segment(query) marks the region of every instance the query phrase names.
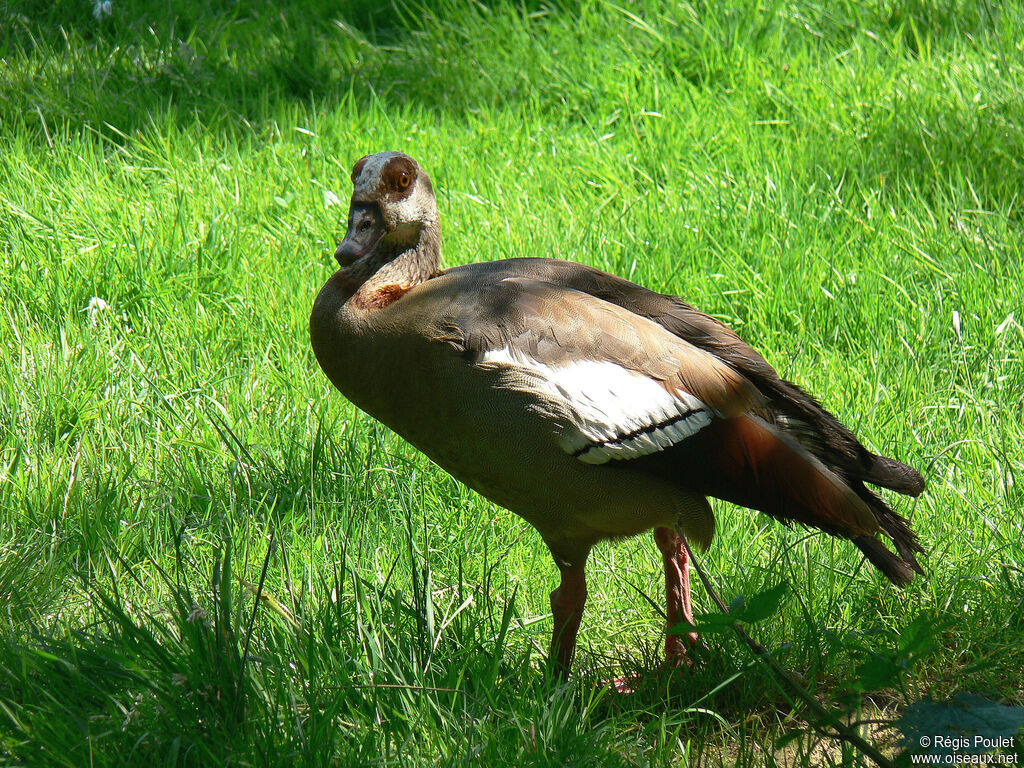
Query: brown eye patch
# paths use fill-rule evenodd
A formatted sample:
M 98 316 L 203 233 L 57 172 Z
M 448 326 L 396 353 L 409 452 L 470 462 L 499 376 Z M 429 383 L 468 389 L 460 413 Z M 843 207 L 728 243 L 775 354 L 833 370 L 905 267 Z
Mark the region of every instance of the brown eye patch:
M 383 170 L 382 175 L 390 199 L 395 200 L 401 199 L 410 193 L 417 175 L 415 164 L 409 159 L 405 157 L 396 157 L 389 161 Z

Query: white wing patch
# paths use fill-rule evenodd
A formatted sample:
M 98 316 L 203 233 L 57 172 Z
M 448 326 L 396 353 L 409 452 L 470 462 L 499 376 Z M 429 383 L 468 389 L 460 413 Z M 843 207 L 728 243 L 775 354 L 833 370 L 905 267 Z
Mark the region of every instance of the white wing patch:
M 527 374 L 530 391 L 554 404 L 558 411 L 567 413 L 573 427 L 561 432 L 557 439 L 561 449 L 587 463 L 600 464 L 612 459 L 629 459 L 657 452 L 684 440 L 709 424 L 712 418 L 711 409 L 690 393 L 680 390 L 670 393 L 658 381 L 609 361 L 579 360 L 556 366 L 548 366 L 530 358 L 516 354 L 505 347 L 483 353 L 479 363 L 514 366 Z

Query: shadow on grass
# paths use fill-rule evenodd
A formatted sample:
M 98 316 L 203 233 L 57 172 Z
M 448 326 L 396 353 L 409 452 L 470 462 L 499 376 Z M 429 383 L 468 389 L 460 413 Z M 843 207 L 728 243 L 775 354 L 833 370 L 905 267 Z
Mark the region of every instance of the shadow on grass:
M 156 4 L 133 0 L 111 0 L 109 8 L 81 0 L 65 0 L 55 3 L 34 1 L 0 14 L 0 56 L 9 62 L 0 90 L 0 123 L 26 121 L 49 139 L 49 133 L 88 127 L 114 137 L 168 121 L 180 125 L 196 122 L 207 127 L 243 127 L 273 120 L 287 103 L 312 104 L 327 110 L 350 99 L 362 110 L 378 103 L 391 108 L 413 103 L 431 110 L 466 107 L 466 98 L 451 98 L 461 88 L 473 92 L 474 74 L 460 65 L 461 42 L 484 30 L 463 29 L 462 13 L 456 3 L 444 3 L 425 11 L 401 0 L 338 2 L 334 0 L 303 0 Z M 499 2 L 482 2 L 471 8 L 476 18 L 486 17 Z M 517 12 L 528 14 L 541 3 L 528 1 Z M 424 86 L 425 80 L 444 85 L 441 89 Z
M 1007 92 L 986 95 L 990 101 L 983 109 L 972 108 L 950 109 L 948 102 L 911 96 L 893 99 L 893 119 L 879 122 L 867 135 L 861 157 L 865 167 L 865 178 L 876 180 L 886 176 L 896 185 L 918 190 L 940 209 L 948 209 L 952 201 L 942 198 L 954 189 L 965 193 L 961 196 L 972 203 L 966 206 L 976 212 L 998 212 L 1018 223 L 1024 222 L 1024 206 L 1020 199 L 1020 191 L 1024 186 L 1024 161 L 1020 152 L 1024 139 L 1024 103 L 1019 92 Z M 955 233 L 959 226 L 950 210 L 949 228 Z
M 583 11 L 577 0 L 531 0 L 513 5 L 497 0 L 464 4 L 454 1 L 421 6 L 414 0 L 311 0 L 149 3 L 142 0 L 111 0 L 109 16 L 89 0 L 30 1 L 0 16 L 0 54 L 9 63 L 0 92 L 0 122 L 33 124 L 41 138 L 50 130 L 92 128 L 113 137 L 165 122 L 243 128 L 274 120 L 286 104 L 315 104 L 322 112 L 348 100 L 360 111 L 379 104 L 391 111 L 409 106 L 462 115 L 479 107 L 525 105 L 558 114 L 586 115 L 603 110 L 622 86 L 621 81 L 600 82 L 609 66 L 651 68 L 641 79 L 655 75 L 705 88 L 731 88 L 745 58 L 770 54 L 782 38 L 806 42 L 805 26 L 815 30 L 814 46 L 837 52 L 872 28 L 907 37 L 907 55 L 914 55 L 922 39 L 945 41 L 984 33 L 997 23 L 995 13 L 946 2 L 909 0 L 869 12 L 850 1 L 827 7 L 810 2 L 795 8 L 744 3 L 724 11 L 699 5 L 675 19 L 654 9 Z
M 62 756 L 47 765 L 234 764 L 288 765 L 373 764 L 432 765 L 440 755 L 490 755 L 482 764 L 509 764 L 523 750 L 538 753 L 531 765 L 565 765 L 573 754 L 592 755 L 578 765 L 618 765 L 613 742 L 580 704 L 575 686 L 553 686 L 530 662 L 530 652 L 505 645 L 515 600 L 508 602 L 496 639 L 479 605 L 451 617 L 426 589 L 408 589 L 337 572 L 316 582 L 322 601 L 308 593 L 296 612 L 273 600 L 274 590 L 256 591 L 233 575 L 231 540 L 224 537 L 201 567 L 180 557 L 166 571 L 154 562 L 149 570 L 81 583 L 96 614 L 87 628 L 38 630 L 0 639 L 0 754 L 30 763 L 40 752 Z M 442 621 L 436 637 L 418 637 L 435 613 Z M 127 595 L 137 585 L 142 594 Z
M 16 62 L 7 74 L 8 97 L 0 102 L 5 112 L 26 114 L 26 120 L 75 130 L 86 125 L 101 131 L 106 124 L 128 134 L 171 116 L 175 123 L 242 124 L 260 121 L 275 114 L 282 101 L 329 103 L 342 99 L 358 78 L 366 51 L 374 50 L 373 40 L 393 41 L 405 34 L 405 28 L 388 24 L 382 9 L 369 2 L 351 3 L 342 14 L 332 2 L 179 3 L 172 6 L 111 0 L 111 15 L 94 18 L 88 3 L 78 1 L 55 4 L 36 3 L 11 16 L 6 38 L 0 43 L 6 59 Z

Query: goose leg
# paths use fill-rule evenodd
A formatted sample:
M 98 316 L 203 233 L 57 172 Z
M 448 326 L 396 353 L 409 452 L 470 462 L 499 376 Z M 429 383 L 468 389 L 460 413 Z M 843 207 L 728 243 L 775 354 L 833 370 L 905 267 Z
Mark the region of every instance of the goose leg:
M 572 567 L 559 565 L 561 579 L 559 587 L 550 593 L 550 603 L 554 620 L 553 632 L 549 654 L 549 661 L 563 680 L 567 678 L 575 649 L 576 638 L 581 621 L 587 594 L 584 570 L 582 566 Z
M 688 567 L 689 559 L 681 538 L 671 528 L 657 526 L 654 530 L 654 537 L 663 558 L 665 574 L 667 628 L 674 627 L 684 620 L 692 624 L 693 618 Z M 666 666 L 681 666 L 688 662 L 684 637 L 692 648 L 697 642 L 697 635 L 691 632 L 685 635 L 667 634 L 665 644 Z

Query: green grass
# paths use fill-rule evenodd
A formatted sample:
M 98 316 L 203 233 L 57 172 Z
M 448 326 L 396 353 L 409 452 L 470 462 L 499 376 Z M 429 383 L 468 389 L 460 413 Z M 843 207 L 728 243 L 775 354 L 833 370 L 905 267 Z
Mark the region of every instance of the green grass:
M 1024 15 L 1016 4 L 936 0 L 740 3 L 444 3 L 441 9 L 323 2 L 161 3 L 113 0 L 113 16 L 96 21 L 87 2 L 0 4 L 0 547 L 0 760 L 15 765 L 784 765 L 862 761 L 850 748 L 813 751 L 808 738 L 776 751 L 773 740 L 808 724 L 734 638 L 716 636 L 692 673 L 631 697 L 609 697 L 600 681 L 657 664 L 662 618 L 641 595 L 661 602 L 659 559 L 649 537 L 597 548 L 589 565 L 591 595 L 572 681 L 562 688 L 544 680 L 540 663 L 550 627 L 546 597 L 557 575 L 539 538 L 525 523 L 474 495 L 332 391 L 310 353 L 306 318 L 343 230 L 351 164 L 365 152 L 407 150 L 432 174 L 442 210 L 446 264 L 537 254 L 587 262 L 688 300 L 732 325 L 786 375 L 816 393 L 873 447 L 926 470 L 930 487 L 918 501 L 894 500 L 928 546 L 927 576 L 903 592 L 884 584 L 848 545 L 718 503 L 719 535 L 705 560 L 728 597 L 790 581 L 793 595 L 754 633 L 824 701 L 839 701 L 870 647 L 897 657 L 904 627 L 926 616 L 934 645 L 898 683 L 857 698 L 867 717 L 890 716 L 911 702 L 969 690 L 1006 703 L 1024 704 L 1023 438 Z M 94 296 L 109 308 L 86 312 Z

